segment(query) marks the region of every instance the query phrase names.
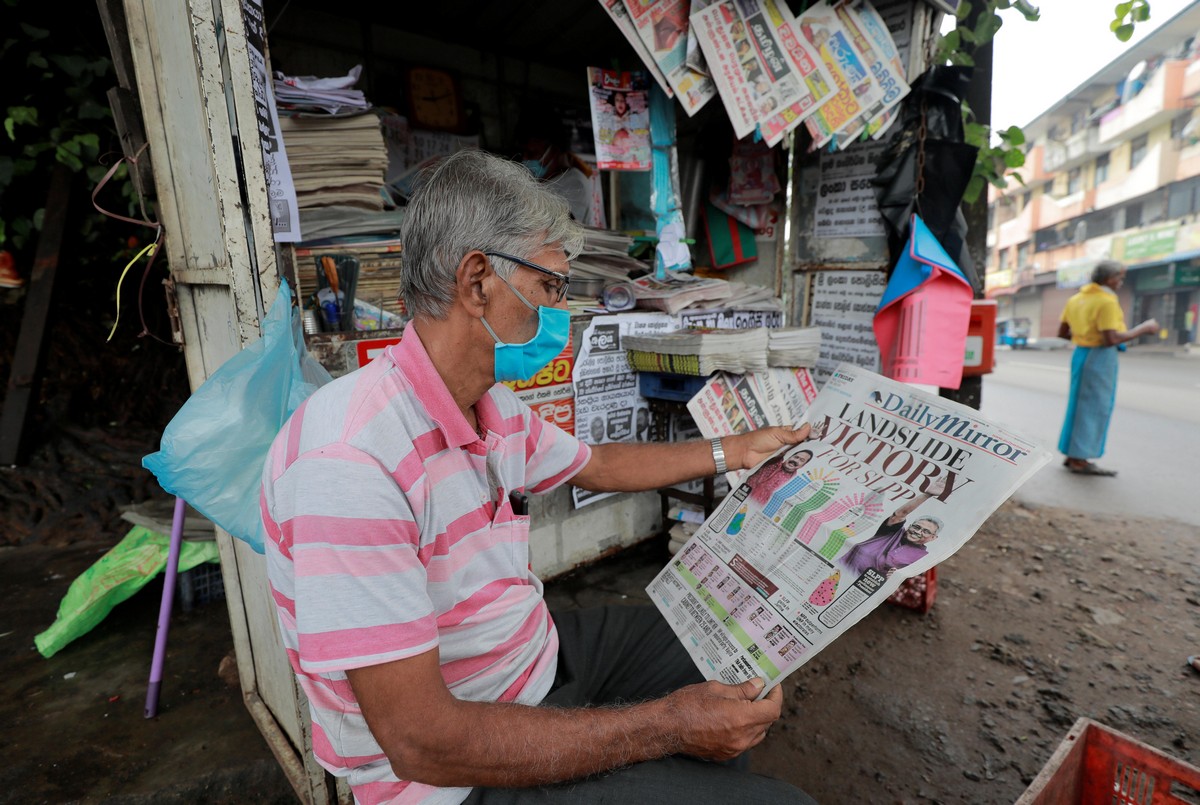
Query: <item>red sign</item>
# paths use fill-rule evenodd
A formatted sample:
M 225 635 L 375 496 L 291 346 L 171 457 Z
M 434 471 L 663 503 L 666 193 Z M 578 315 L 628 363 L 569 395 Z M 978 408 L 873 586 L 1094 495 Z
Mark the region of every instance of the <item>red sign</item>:
M 381 338 L 363 340 L 356 342 L 356 347 L 358 364 L 360 368 L 368 364 L 377 357 L 389 346 L 401 342 L 401 336 Z

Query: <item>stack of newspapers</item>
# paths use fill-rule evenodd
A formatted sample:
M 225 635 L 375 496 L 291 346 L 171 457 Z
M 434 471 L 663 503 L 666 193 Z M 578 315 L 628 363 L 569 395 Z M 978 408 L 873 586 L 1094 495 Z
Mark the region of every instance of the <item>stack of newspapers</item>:
M 622 340 L 631 370 L 705 376 L 720 371 L 743 373 L 767 368 L 768 330 L 764 328 L 747 329 L 690 328 L 679 331 L 660 335 L 625 336 Z
M 769 329 L 768 358 L 768 365 L 776 367 L 799 367 L 812 368 L 818 359 L 821 339 L 821 329 L 817 327 L 789 327 Z

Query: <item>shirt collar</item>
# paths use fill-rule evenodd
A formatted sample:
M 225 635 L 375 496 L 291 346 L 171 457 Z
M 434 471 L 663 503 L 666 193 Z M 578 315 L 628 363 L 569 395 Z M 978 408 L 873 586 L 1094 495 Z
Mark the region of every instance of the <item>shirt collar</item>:
M 448 447 L 461 447 L 479 440 L 478 435 L 457 405 L 444 381 L 431 361 L 414 325 L 410 323 L 405 329 L 401 341 L 387 348 L 385 354 L 412 386 L 414 394 L 421 406 L 437 425 L 444 435 Z M 477 417 L 482 406 L 476 404 Z

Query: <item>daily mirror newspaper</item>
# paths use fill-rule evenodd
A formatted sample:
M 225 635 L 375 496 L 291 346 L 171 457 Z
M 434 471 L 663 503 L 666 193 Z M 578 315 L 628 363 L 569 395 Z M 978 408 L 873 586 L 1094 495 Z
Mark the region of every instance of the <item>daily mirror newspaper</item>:
M 646 589 L 706 678 L 736 684 L 757 676 L 766 680 L 765 694 L 886 599 L 909 577 L 921 574 L 957 551 L 1001 504 L 1052 457 L 1049 450 L 966 407 L 843 362 L 835 370 L 803 417 L 813 428 L 808 441 L 782 449 L 750 471 Z

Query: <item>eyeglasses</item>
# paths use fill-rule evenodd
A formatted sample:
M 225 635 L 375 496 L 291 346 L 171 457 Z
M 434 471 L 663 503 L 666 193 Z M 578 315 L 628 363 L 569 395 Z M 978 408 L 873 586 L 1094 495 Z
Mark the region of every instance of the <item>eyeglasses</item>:
M 504 253 L 496 252 L 485 252 L 484 254 L 490 257 L 497 257 L 508 260 L 554 278 L 558 281 L 556 285 L 552 286 L 552 290 L 555 295 L 555 304 L 559 303 L 564 299 L 569 288 L 570 279 L 568 275 L 550 270 L 524 259 Z
M 908 527 L 909 531 L 918 534 L 929 536 L 936 536 L 937 530 L 914 524 Z

